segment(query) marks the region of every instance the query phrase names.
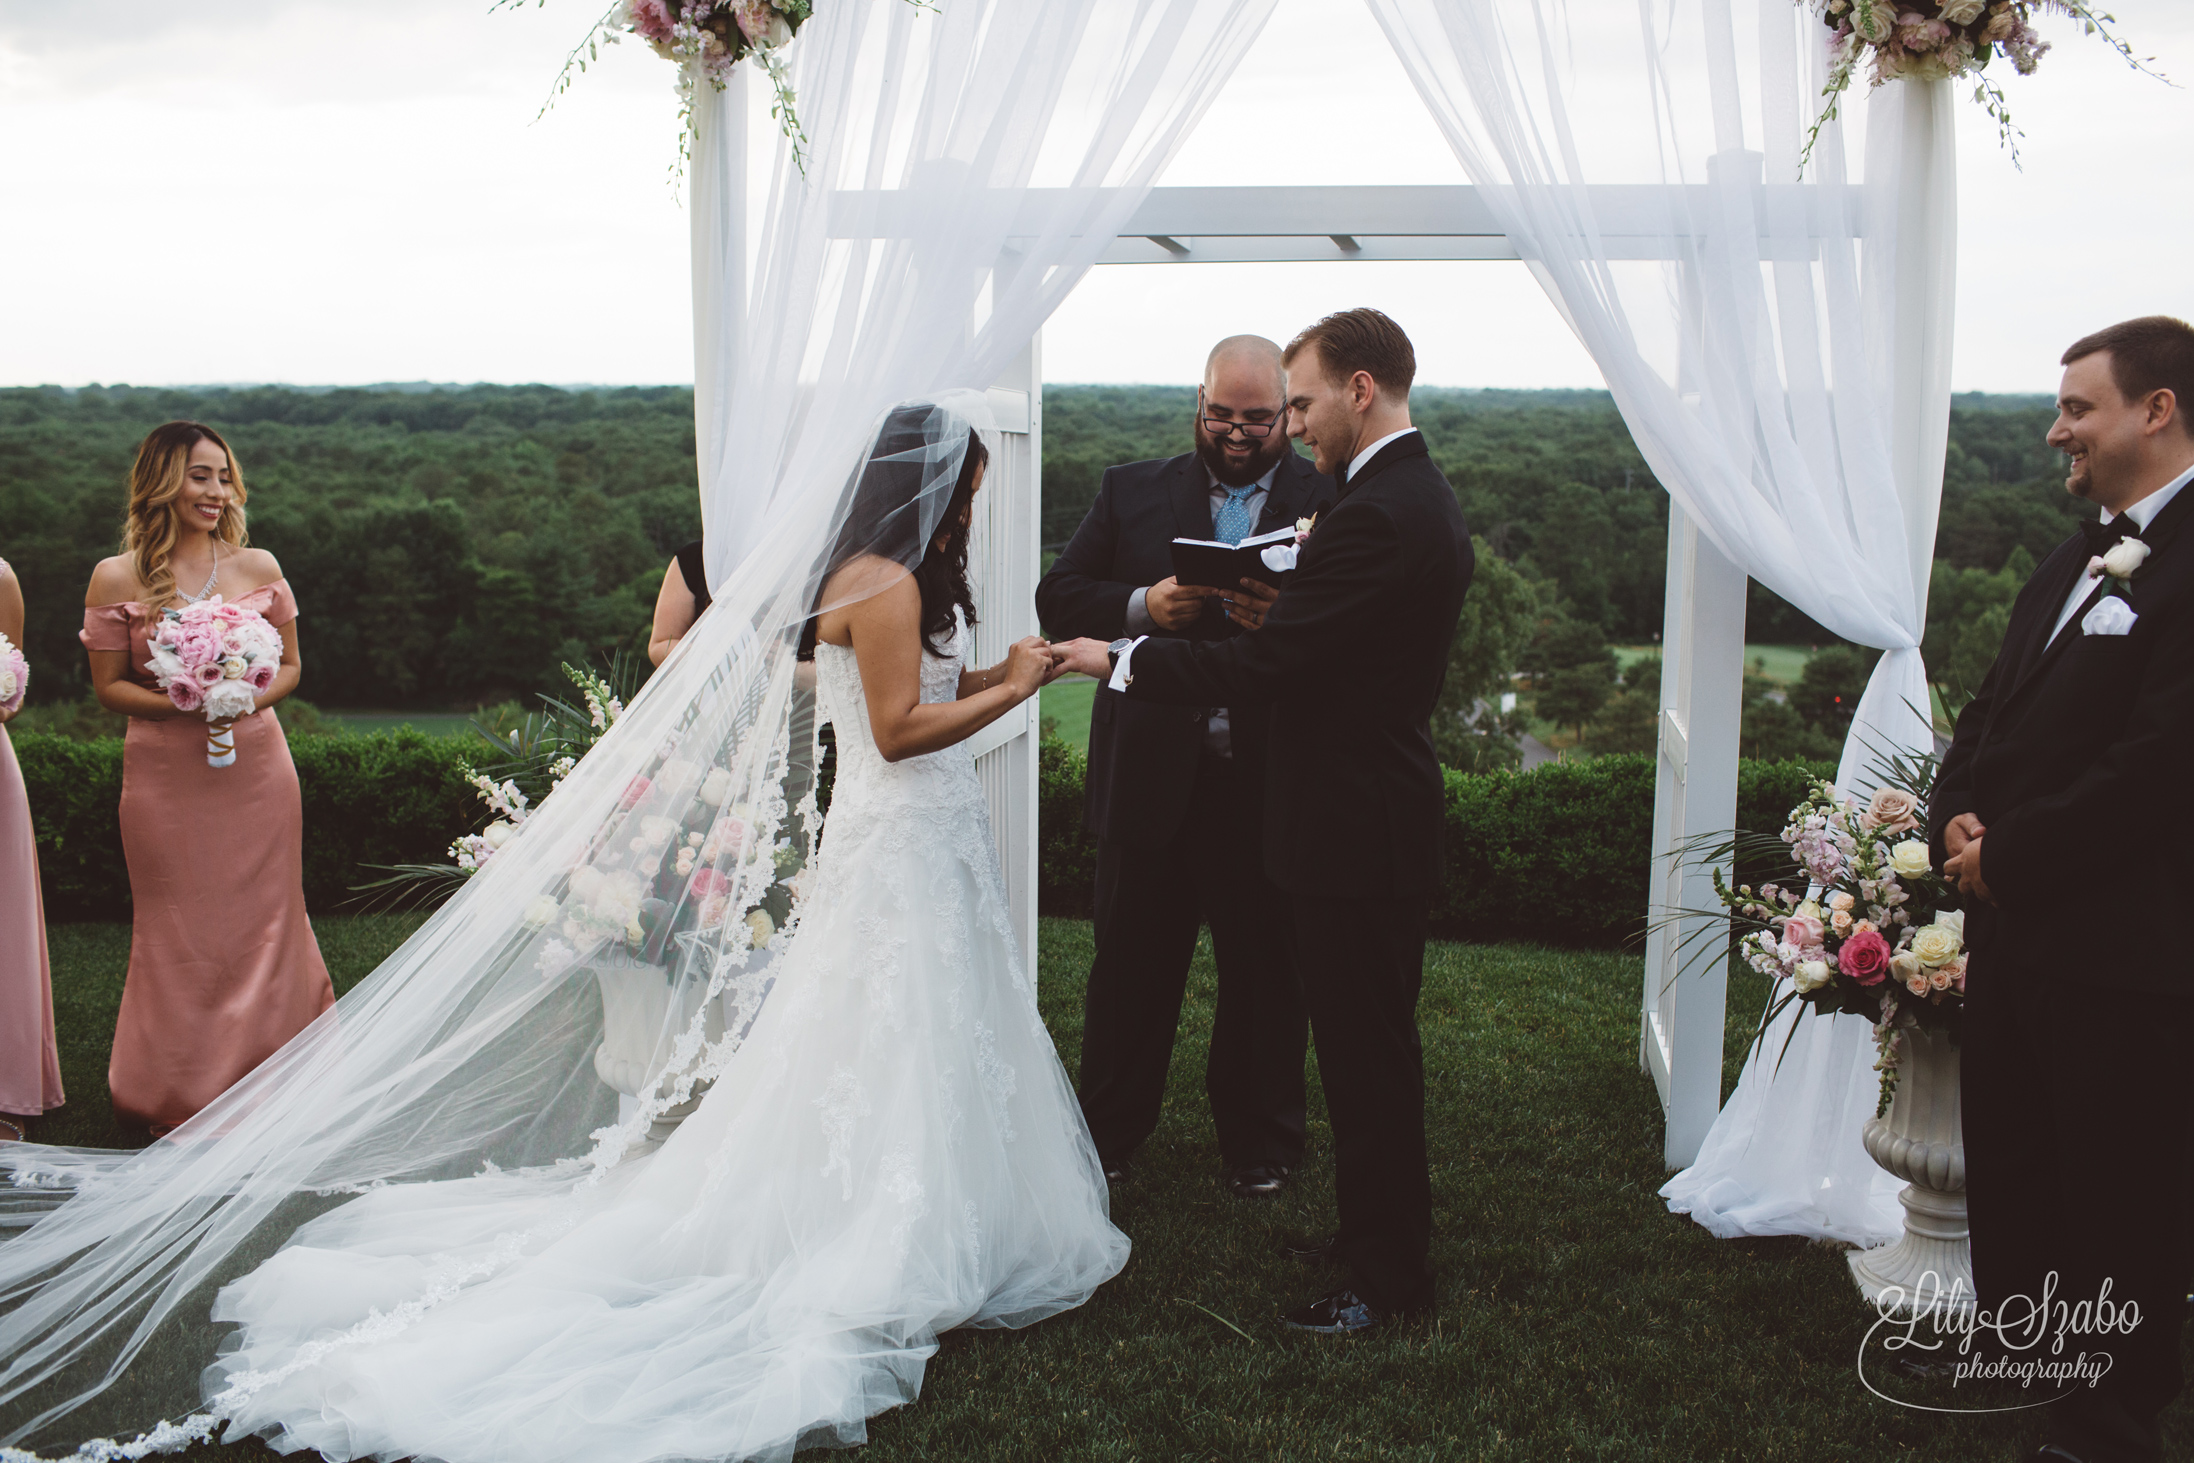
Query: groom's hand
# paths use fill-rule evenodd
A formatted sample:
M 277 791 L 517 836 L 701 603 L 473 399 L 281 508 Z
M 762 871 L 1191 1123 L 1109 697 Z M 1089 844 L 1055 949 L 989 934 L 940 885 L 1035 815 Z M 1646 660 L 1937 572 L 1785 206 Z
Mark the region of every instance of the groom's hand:
M 1252 577 L 1243 577 L 1239 589 L 1219 592 L 1225 617 L 1243 629 L 1254 630 L 1261 626 L 1278 597 L 1278 589 Z
M 1108 679 L 1112 673 L 1109 650 L 1110 642 L 1086 638 L 1052 645 L 1053 654 L 1061 657 L 1061 672 L 1079 673 L 1101 681 Z

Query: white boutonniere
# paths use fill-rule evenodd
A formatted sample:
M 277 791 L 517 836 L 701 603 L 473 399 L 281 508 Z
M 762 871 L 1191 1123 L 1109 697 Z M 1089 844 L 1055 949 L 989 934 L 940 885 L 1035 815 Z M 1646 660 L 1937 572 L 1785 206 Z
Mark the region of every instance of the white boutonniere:
M 2107 576 L 2112 580 L 2115 592 L 2122 595 L 2129 590 L 2131 582 L 2151 553 L 2151 546 L 2137 537 L 2126 537 L 2115 544 L 2105 554 L 2090 558 L 2087 574 L 2090 579 Z
M 1306 542 L 1314 528 L 1317 514 L 1306 517 L 1297 518 L 1295 525 L 1296 536 L 1298 545 Z

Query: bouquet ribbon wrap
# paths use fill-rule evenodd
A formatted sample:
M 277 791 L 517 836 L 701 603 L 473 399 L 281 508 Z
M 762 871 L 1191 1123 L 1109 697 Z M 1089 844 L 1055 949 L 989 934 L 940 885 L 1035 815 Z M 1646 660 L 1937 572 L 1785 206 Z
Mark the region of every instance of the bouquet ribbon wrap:
M 232 766 L 236 761 L 234 724 L 217 730 L 209 726 L 207 740 L 207 759 L 209 767 L 222 768 Z

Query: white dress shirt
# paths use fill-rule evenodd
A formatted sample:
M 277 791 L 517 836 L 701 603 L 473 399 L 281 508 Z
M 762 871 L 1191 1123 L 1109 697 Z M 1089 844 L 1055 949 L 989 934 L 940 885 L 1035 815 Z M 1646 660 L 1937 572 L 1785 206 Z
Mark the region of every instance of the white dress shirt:
M 1379 450 L 1400 437 L 1417 430 L 1413 427 L 1406 427 L 1398 431 L 1387 434 L 1362 449 L 1351 461 L 1348 467 L 1346 476 L 1351 482 L 1358 473 Z
M 2145 531 L 2163 509 L 2194 476 L 2194 468 L 2190 468 L 2164 486 L 2128 507 L 2126 514 L 2140 530 Z M 2048 643 L 2053 644 L 2095 589 L 2097 580 L 2083 572 L 2077 579 L 2061 611 Z M 2116 515 L 2104 508 L 2100 521 L 2107 524 L 2113 521 Z

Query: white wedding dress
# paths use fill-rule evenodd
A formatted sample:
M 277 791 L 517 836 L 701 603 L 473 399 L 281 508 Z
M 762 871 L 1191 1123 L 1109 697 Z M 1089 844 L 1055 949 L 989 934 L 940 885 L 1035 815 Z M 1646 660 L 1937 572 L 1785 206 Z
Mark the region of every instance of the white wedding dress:
M 646 1463 L 650 1460 L 782 1458 L 801 1445 L 859 1443 L 867 1417 L 914 1397 L 940 1332 L 958 1326 L 1020 1327 L 1080 1304 L 1126 1263 L 1128 1239 L 1110 1223 L 1104 1176 L 1013 942 L 984 796 L 965 744 L 889 765 L 875 749 L 853 652 L 826 644 L 816 650 L 821 714 L 838 727 L 838 777 L 802 922 L 749 1035 L 693 1114 L 653 1153 L 623 1161 L 596 1184 L 518 1173 L 376 1188 L 300 1228 L 286 1248 L 220 1292 L 214 1316 L 241 1328 L 205 1384 L 232 1437 L 257 1432 L 285 1451 L 310 1447 L 334 1459 L 412 1457 L 456 1463 Z M 954 698 L 968 633 L 957 626 L 946 657 L 923 656 L 923 701 Z

